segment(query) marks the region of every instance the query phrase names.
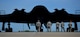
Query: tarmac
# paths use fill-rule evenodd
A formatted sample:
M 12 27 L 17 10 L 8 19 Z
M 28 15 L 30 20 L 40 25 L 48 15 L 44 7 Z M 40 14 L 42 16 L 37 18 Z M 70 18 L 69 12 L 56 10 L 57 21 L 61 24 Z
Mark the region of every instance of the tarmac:
M 80 37 L 80 32 L 0 32 L 0 37 Z

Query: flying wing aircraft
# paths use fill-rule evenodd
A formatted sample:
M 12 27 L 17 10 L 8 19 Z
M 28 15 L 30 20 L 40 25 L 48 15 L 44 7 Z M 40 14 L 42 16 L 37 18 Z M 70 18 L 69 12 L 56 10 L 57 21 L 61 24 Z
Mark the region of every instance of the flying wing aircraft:
M 44 24 L 46 28 L 46 26 L 47 21 L 52 21 L 50 22 L 54 23 L 58 21 L 59 22 L 63 21 L 64 22 L 69 22 L 71 19 L 73 23 L 74 21 L 75 25 L 75 30 L 78 30 L 77 26 L 77 22 L 80 22 L 80 15 L 73 14 L 69 14 L 64 10 L 66 9 L 60 9 L 62 10 L 55 9 L 55 11 L 53 13 L 49 12 L 47 8 L 45 6 L 39 5 L 37 6 L 36 6 L 32 9 L 33 10 L 28 13 L 24 11 L 25 9 L 20 10 L 16 9 L 14 10 L 12 14 L 2 15 L 0 15 L 0 22 L 3 22 L 2 26 L 2 30 L 4 30 L 5 22 L 9 22 L 22 23 L 28 23 L 28 26 L 30 29 L 29 24 L 30 23 L 36 23 L 37 20 L 40 20 L 42 24 Z

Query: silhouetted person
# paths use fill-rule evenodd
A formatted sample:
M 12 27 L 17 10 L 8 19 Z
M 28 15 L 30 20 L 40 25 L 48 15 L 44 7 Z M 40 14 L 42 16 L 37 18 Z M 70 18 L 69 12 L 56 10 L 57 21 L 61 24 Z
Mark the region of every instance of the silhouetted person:
M 7 27 L 6 29 L 5 27 L 5 32 L 9 32 Z
M 12 32 L 12 28 L 6 28 L 5 32 Z
M 40 30 L 40 32 L 43 32 L 43 27 L 41 25 Z
M 72 30 L 72 24 L 73 23 L 69 22 L 68 27 L 69 27 L 69 31 L 67 32 L 71 32 Z
M 40 32 L 41 27 L 41 23 L 39 19 L 36 23 L 37 28 L 38 30 L 36 31 Z
M 56 22 L 56 32 L 59 32 L 59 27 L 60 23 L 58 22 Z
M 61 22 L 61 31 L 62 33 L 62 29 L 65 33 L 64 23 L 65 22 Z
M 51 21 L 48 21 L 47 24 L 47 31 L 50 32 L 51 32 L 51 28 L 52 24 Z
M 71 19 L 68 25 L 67 32 L 72 32 L 72 22 Z
M 10 22 L 8 22 L 8 28 L 6 28 L 6 32 L 12 32 L 12 28 L 10 26 Z

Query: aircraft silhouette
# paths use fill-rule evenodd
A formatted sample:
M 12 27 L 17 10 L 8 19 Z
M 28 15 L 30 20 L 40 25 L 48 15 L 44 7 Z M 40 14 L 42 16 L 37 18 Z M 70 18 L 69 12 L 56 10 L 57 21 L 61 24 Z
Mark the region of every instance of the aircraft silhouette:
M 73 14 L 69 14 L 64 10 L 66 9 L 60 9 L 62 10 L 54 9 L 56 10 L 52 13 L 50 13 L 46 7 L 41 5 L 37 5 L 39 6 L 36 6 L 32 9 L 33 10 L 28 13 L 24 11 L 25 9 L 20 10 L 16 9 L 14 10 L 12 14 L 2 15 L 0 15 L 0 22 L 3 22 L 2 29 L 3 30 L 4 30 L 5 22 L 9 22 L 22 23 L 28 23 L 28 26 L 30 29 L 29 24 L 30 23 L 36 23 L 38 19 L 39 20 L 40 20 L 42 24 L 44 24 L 46 28 L 46 23 L 49 21 L 52 21 L 50 22 L 54 23 L 58 21 L 59 22 L 63 21 L 64 22 L 69 22 L 71 19 L 73 23 L 74 21 L 75 25 L 75 30 L 78 30 L 77 26 L 77 22 L 80 22 L 80 15 Z

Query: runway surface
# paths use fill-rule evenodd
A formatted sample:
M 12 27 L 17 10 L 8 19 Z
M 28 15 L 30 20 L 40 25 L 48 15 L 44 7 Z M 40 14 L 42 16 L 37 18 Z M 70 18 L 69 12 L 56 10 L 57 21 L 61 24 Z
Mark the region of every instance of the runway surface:
M 0 37 L 80 37 L 80 32 L 0 32 Z

